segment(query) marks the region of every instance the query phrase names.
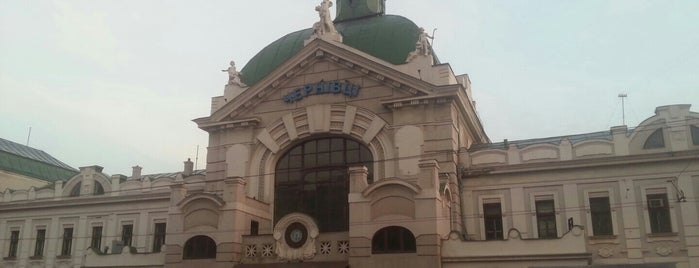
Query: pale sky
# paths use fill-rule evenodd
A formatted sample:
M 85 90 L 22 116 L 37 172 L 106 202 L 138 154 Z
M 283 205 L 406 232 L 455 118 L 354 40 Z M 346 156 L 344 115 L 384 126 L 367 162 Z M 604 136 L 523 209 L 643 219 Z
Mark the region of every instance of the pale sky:
M 144 174 L 179 171 L 187 158 L 195 159 L 197 144 L 200 148 L 198 168 L 205 168 L 207 135 L 190 120 L 209 115 L 211 97 L 221 95 L 228 76 L 222 71 L 230 60 L 236 60 L 239 70 L 263 47 L 287 33 L 309 27 L 318 19 L 314 8 L 321 0 L 212 1 L 138 0 L 0 0 L 0 137 L 25 144 L 30 126 L 32 130 L 29 145 L 45 151 L 73 167 L 101 165 L 108 174 L 130 174 L 132 165 L 142 165 Z M 692 111 L 699 110 L 699 1 L 646 0 L 508 1 L 480 0 L 443 0 L 437 1 L 387 0 L 387 13 L 405 16 L 427 30 L 437 28 L 434 48 L 441 61 L 451 65 L 456 74 L 470 74 L 479 114 L 492 141 L 538 138 L 607 130 L 622 123 L 619 93 L 627 92 L 626 107 L 627 125 L 634 126 L 653 114 L 655 107 L 672 104 L 693 104 Z

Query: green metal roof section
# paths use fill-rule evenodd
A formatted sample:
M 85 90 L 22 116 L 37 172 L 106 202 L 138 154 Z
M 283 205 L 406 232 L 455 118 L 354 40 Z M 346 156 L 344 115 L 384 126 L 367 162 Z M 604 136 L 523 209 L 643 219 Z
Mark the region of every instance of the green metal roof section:
M 7 140 L 0 138 L 0 169 L 22 175 L 48 181 L 66 180 L 74 176 L 79 173 L 77 170 L 58 160 L 45 152 Z
M 385 0 L 337 0 L 337 9 L 336 7 L 337 14 L 335 20 L 336 23 L 342 21 L 356 19 L 375 15 L 384 14 L 385 10 Z
M 395 15 L 379 15 L 371 17 L 366 17 L 359 19 L 342 21 L 335 24 L 336 29 L 342 34 L 344 44 L 396 65 L 404 64 L 409 53 L 415 50 L 415 44 L 418 38 L 419 28 L 416 24 L 404 17 Z M 254 85 L 303 48 L 304 42 L 313 34 L 310 28 L 288 34 L 272 43 L 263 49 L 246 64 L 241 71 L 242 81 L 248 85 Z M 439 63 L 436 56 L 435 63 Z

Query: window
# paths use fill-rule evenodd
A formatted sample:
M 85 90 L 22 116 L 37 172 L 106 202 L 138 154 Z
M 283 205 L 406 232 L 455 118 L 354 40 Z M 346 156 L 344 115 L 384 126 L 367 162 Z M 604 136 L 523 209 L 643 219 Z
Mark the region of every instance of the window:
M 199 235 L 200 236 L 195 236 L 186 241 L 184 248 L 183 257 L 185 259 L 207 259 L 216 258 L 216 245 L 213 239 L 207 236 Z
M 98 182 L 96 181 L 94 182 L 93 191 L 93 195 L 103 195 L 104 193 L 104 189 L 102 185 Z
M 590 214 L 591 218 L 593 235 L 596 236 L 609 236 L 613 235 L 613 230 L 611 210 L 609 196 L 603 197 L 593 197 L 589 198 L 590 208 Z
M 536 211 L 536 216 L 538 232 L 538 238 L 557 238 L 556 216 L 555 213 L 554 200 L 550 199 L 548 200 L 539 200 L 535 201 Z
M 349 227 L 349 206 L 348 201 L 349 183 L 347 171 L 348 167 L 363 164 L 369 169 L 368 180 L 370 184 L 373 180 L 373 158 L 369 149 L 361 143 L 348 139 L 336 137 L 332 138 L 322 138 L 304 142 L 293 147 L 282 156 L 277 164 L 275 180 L 275 201 L 274 218 L 276 222 L 284 216 L 293 212 L 299 212 L 307 214 L 315 219 L 321 232 L 347 231 Z
M 259 233 L 259 222 L 255 221 L 251 221 L 250 224 L 250 235 L 258 235 Z
M 503 240 L 503 231 L 502 212 L 500 203 L 487 203 L 483 205 L 484 222 L 485 230 L 485 240 Z
M 648 212 L 650 221 L 651 233 L 671 233 L 672 231 L 670 212 L 668 201 L 667 193 L 661 193 L 657 194 L 647 194 Z
M 38 229 L 36 234 L 36 238 L 34 252 L 34 256 L 36 257 L 43 256 L 45 240 L 46 230 L 44 229 Z
M 73 188 L 70 193 L 69 196 L 71 197 L 75 197 L 80 196 L 81 186 L 81 182 L 78 182 Z
M 155 223 L 154 230 L 153 248 L 153 252 L 160 252 L 162 248 L 162 245 L 165 244 L 166 227 L 166 223 Z
M 663 133 L 662 128 L 655 130 L 647 139 L 643 147 L 643 149 L 652 149 L 663 148 L 665 147 Z
M 693 144 L 699 146 L 699 127 L 693 125 L 691 126 L 690 126 L 692 141 Z
M 8 258 L 16 258 L 17 256 L 19 240 L 19 230 L 14 230 L 16 231 L 11 231 L 10 239 L 10 243 L 8 255 Z
M 373 237 L 372 242 L 372 254 L 401 253 L 416 253 L 416 243 L 414 235 L 408 229 L 397 226 L 390 226 L 377 231 Z
M 74 228 L 64 228 L 63 236 L 62 239 L 61 256 L 70 256 L 72 252 L 73 229 Z
M 91 247 L 92 248 L 98 251 L 101 251 L 102 228 L 102 226 L 93 226 L 92 230 Z
M 121 240 L 124 244 L 124 246 L 127 246 L 131 247 L 132 245 L 133 229 L 133 225 L 131 224 L 125 224 L 127 225 L 122 225 L 122 233 Z

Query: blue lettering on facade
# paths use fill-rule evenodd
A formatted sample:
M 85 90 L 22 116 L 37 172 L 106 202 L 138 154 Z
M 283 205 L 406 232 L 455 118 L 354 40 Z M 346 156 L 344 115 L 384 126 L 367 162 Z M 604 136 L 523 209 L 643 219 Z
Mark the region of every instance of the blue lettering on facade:
M 361 88 L 361 85 L 337 81 L 332 81 L 328 82 L 321 82 L 314 84 L 308 84 L 302 87 L 296 88 L 286 95 L 282 97 L 282 100 L 287 103 L 291 103 L 296 102 L 301 100 L 305 97 L 312 95 L 329 94 L 341 94 L 351 98 L 357 97 Z

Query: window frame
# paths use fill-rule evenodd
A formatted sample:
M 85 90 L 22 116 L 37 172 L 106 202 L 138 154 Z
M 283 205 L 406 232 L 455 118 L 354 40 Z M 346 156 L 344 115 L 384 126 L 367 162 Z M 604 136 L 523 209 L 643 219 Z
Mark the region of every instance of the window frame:
M 10 259 L 15 259 L 18 257 L 19 251 L 19 247 L 21 239 L 21 230 L 18 228 L 13 228 L 11 229 L 10 230 L 10 234 L 8 250 L 7 258 Z
M 59 257 L 60 256 L 71 256 L 72 254 L 72 249 L 75 229 L 72 225 L 70 226 L 63 226 L 63 232 L 60 242 L 61 240 L 61 248 Z M 70 230 L 70 233 L 68 234 L 67 230 Z
M 218 246 L 213 238 L 205 235 L 197 235 L 191 237 L 187 239 L 183 247 L 182 259 L 186 260 L 209 259 L 215 259 L 217 256 L 217 250 Z M 202 253 L 201 255 L 193 253 Z M 200 249 L 200 251 L 196 251 L 196 249 Z
M 589 237 L 612 238 L 617 236 L 619 234 L 619 230 L 617 224 L 618 222 L 616 206 L 618 206 L 616 196 L 611 188 L 596 188 L 592 189 L 588 189 L 584 191 L 586 216 L 586 226 L 589 226 L 588 238 Z M 599 198 L 602 197 L 607 197 L 609 200 L 609 209 L 611 224 L 612 235 L 604 235 L 602 234 L 598 235 L 594 233 L 594 228 L 592 214 L 592 208 L 590 202 L 590 198 Z
M 121 242 L 122 240 L 124 246 L 133 247 L 132 244 L 133 246 L 134 228 L 135 228 L 133 222 L 122 222 L 121 225 Z
M 165 245 L 167 230 L 167 223 L 158 221 L 153 223 L 153 239 L 152 252 L 161 252 L 162 250 L 162 246 Z M 164 226 L 162 232 L 159 232 L 158 227 L 160 225 Z
M 42 227 L 36 228 L 34 243 L 34 252 L 32 256 L 33 257 L 42 257 L 44 256 L 46 241 L 46 228 L 47 227 L 43 226 Z
M 417 248 L 416 237 L 410 230 L 402 226 L 387 226 L 376 231 L 372 237 L 371 246 L 371 254 L 394 254 L 417 253 Z M 398 248 L 392 248 L 390 236 L 396 234 L 393 232 L 398 232 Z M 376 247 L 381 244 L 383 248 Z
M 657 236 L 676 235 L 678 230 L 677 221 L 674 204 L 670 194 L 672 191 L 669 186 L 661 185 L 650 185 L 642 188 L 642 206 L 644 211 L 643 216 L 645 224 L 646 233 L 651 236 Z M 659 194 L 663 194 L 667 197 L 667 201 L 666 210 L 668 214 L 670 232 L 653 232 L 649 205 L 649 201 L 648 199 L 649 195 L 656 195 Z
M 480 224 L 480 233 L 483 240 L 504 240 L 507 236 L 506 231 L 510 228 L 506 219 L 507 203 L 503 201 L 505 200 L 505 195 L 501 194 L 495 195 L 478 195 L 478 212 L 481 219 Z M 500 203 L 500 211 L 502 231 L 502 239 L 487 239 L 487 229 L 486 227 L 484 205 L 491 203 Z
M 103 225 L 99 224 L 100 225 L 92 225 L 91 228 L 90 247 L 94 249 L 99 252 L 102 252 L 102 239 L 104 236 L 104 231 Z M 97 228 L 99 228 L 99 232 L 96 233 Z
M 530 194 L 530 211 L 532 215 L 531 225 L 533 230 L 534 237 L 541 239 L 552 239 L 559 238 L 561 234 L 562 227 L 560 217 L 560 204 L 558 200 L 558 193 L 550 191 L 548 192 L 538 192 Z M 554 205 L 552 214 L 554 217 L 554 225 L 556 232 L 556 237 L 542 237 L 539 233 L 539 213 L 537 213 L 537 207 L 536 205 L 537 201 L 545 201 L 547 200 L 552 200 Z

